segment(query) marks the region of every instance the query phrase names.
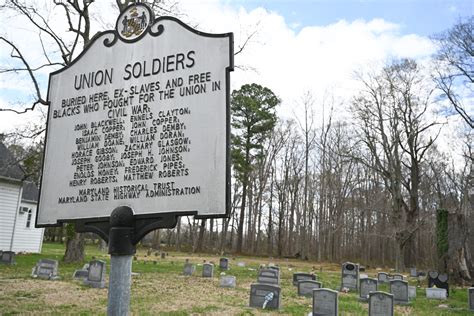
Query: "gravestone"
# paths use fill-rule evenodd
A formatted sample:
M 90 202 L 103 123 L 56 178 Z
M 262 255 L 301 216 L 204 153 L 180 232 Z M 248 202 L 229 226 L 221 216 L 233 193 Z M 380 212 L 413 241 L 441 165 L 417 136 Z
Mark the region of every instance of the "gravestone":
M 448 278 L 447 274 L 440 274 L 436 271 L 430 271 L 428 274 L 428 287 L 431 288 L 433 287 L 446 289 L 447 296 L 449 297 L 449 287 Z
M 190 263 L 185 263 L 184 268 L 183 274 L 187 276 L 189 276 L 193 275 L 194 272 L 196 268 L 195 265 L 194 265 Z
M 357 290 L 358 288 L 359 272 L 358 268 L 359 268 L 357 264 L 347 262 L 342 265 L 342 270 L 341 272 L 342 276 L 341 285 L 341 289 L 345 288 L 351 290 Z
M 322 283 L 317 281 L 311 280 L 300 280 L 302 281 L 298 281 L 298 286 L 297 284 L 298 290 L 298 295 L 301 296 L 312 297 L 312 290 L 322 288 Z
M 88 269 L 81 269 L 79 270 L 75 270 L 73 277 L 74 279 L 83 281 L 84 280 L 88 277 L 89 273 Z
M 417 269 L 414 267 L 415 268 L 411 268 L 410 271 L 410 277 L 418 277 Z
M 472 287 L 468 289 L 468 298 L 469 306 L 469 310 L 474 312 L 474 287 Z
M 432 287 L 434 288 L 426 288 L 426 297 L 429 299 L 439 299 L 443 300 L 447 299 L 447 290 L 443 288 L 438 288 Z
M 220 287 L 229 288 L 235 288 L 236 286 L 236 277 L 234 276 L 222 276 L 220 279 Z
M 209 263 L 204 263 L 203 266 L 202 277 L 208 278 L 212 278 L 213 277 L 214 265 Z
M 2 251 L 0 258 L 0 263 L 7 264 L 7 265 L 11 265 L 15 264 L 15 252 L 11 251 Z
M 395 280 L 404 280 L 404 276 L 401 274 L 392 274 L 392 279 Z
M 411 300 L 415 298 L 416 298 L 416 287 L 414 286 L 408 286 L 408 292 L 409 300 Z
M 249 306 L 251 307 L 267 309 L 280 309 L 281 301 L 281 289 L 279 286 L 268 284 L 263 284 L 255 283 L 251 284 L 250 295 L 250 299 Z
M 163 252 L 161 254 L 161 259 L 165 259 L 166 258 L 166 254 L 167 253 Z
M 388 283 L 389 279 L 388 273 L 384 272 L 378 272 L 377 277 L 378 282 L 381 283 Z
M 84 284 L 90 286 L 94 288 L 105 288 L 106 263 L 105 261 L 99 260 L 94 260 L 89 263 L 89 273 L 87 279 L 84 280 Z
M 258 275 L 257 281 L 258 283 L 271 284 L 279 285 L 280 281 L 279 272 L 278 270 L 270 269 L 260 269 Z
M 394 304 L 393 295 L 388 293 L 378 291 L 376 292 L 369 292 L 369 316 L 394 316 Z
M 222 270 L 228 270 L 229 268 L 229 259 L 227 258 L 220 258 L 219 264 L 219 268 Z
M 54 280 L 59 278 L 57 274 L 58 274 L 58 262 L 57 260 L 47 259 L 40 259 L 36 265 L 33 269 L 32 274 L 33 277 L 37 278 Z
M 297 286 L 299 281 L 307 280 L 311 280 L 316 281 L 316 275 L 311 273 L 308 273 L 298 272 L 293 274 L 293 285 L 296 286 Z
M 338 292 L 330 289 L 323 288 L 321 289 L 314 289 L 313 291 L 312 312 L 312 316 L 338 316 Z
M 268 269 L 272 269 L 277 271 L 280 272 L 280 267 L 274 265 L 270 265 L 269 264 Z
M 246 266 L 245 262 L 238 262 L 237 265 L 239 267 L 245 267 Z
M 407 281 L 399 280 L 391 280 L 390 283 L 390 293 L 393 294 L 394 303 L 397 304 L 401 305 L 405 305 L 409 303 L 408 292 L 408 283 Z
M 362 278 L 361 280 L 360 278 L 359 300 L 363 301 L 367 301 L 369 298 L 369 293 L 377 291 L 378 284 L 377 279 L 371 278 Z

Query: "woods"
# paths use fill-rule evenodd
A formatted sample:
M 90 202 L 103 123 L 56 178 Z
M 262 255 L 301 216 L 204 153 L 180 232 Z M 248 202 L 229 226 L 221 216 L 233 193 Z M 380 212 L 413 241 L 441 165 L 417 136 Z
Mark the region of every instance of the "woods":
M 166 247 L 184 251 L 219 253 L 233 253 L 334 262 L 352 261 L 372 266 L 392 266 L 401 271 L 414 266 L 437 267 L 458 282 L 474 282 L 474 160 L 472 118 L 467 111 L 464 96 L 472 92 L 474 55 L 472 49 L 472 28 L 474 21 L 471 17 L 435 38 L 441 47 L 430 62 L 436 64 L 434 72 L 424 63 L 409 59 L 393 60 L 374 72 L 358 72 L 359 91 L 345 106 L 350 107 L 349 120 L 340 120 L 338 104 L 345 101 L 335 98 L 328 113 L 318 114 L 313 110 L 328 107 L 318 96 L 319 90 L 301 95 L 299 107 L 295 101 L 293 117 L 278 117 L 277 108 L 282 101 L 271 89 L 257 83 L 246 84 L 233 91 L 231 98 L 232 209 L 228 219 L 197 219 L 182 216 L 175 229 L 151 233 L 141 243 L 146 247 Z M 27 17 L 56 47 L 45 54 L 44 64 L 31 66 L 11 39 L 0 37 L 1 42 L 12 51 L 12 57 L 20 64 L 1 73 L 26 72 L 36 93 L 23 110 L 3 107 L 0 111 L 27 112 L 38 104 L 47 105 L 39 84 L 39 69 L 68 65 L 92 37 L 88 7 L 91 2 L 54 2 L 62 7 L 73 37 L 61 36 L 51 29 L 36 11 L 16 1 L 8 1 L 6 7 Z M 445 117 L 436 111 L 440 99 L 448 102 L 464 122 L 455 133 L 462 144 L 463 160 L 449 154 L 449 147 L 440 139 L 440 133 L 447 127 Z M 67 241 L 66 260 L 82 260 L 85 239 L 94 239 L 92 235 L 78 235 L 69 224 L 63 228 L 48 228 L 45 237 L 49 241 Z M 20 135 L 10 135 L 10 147 L 34 180 L 38 182 L 41 163 L 40 149 L 42 142 L 24 149 L 16 141 Z M 172 12 L 173 5 L 156 1 L 152 4 L 159 14 Z M 30 134 L 37 138 L 43 137 L 44 126 L 39 126 Z M 440 210 L 446 210 L 445 217 L 440 217 Z M 118 1 L 117 8 L 127 4 Z

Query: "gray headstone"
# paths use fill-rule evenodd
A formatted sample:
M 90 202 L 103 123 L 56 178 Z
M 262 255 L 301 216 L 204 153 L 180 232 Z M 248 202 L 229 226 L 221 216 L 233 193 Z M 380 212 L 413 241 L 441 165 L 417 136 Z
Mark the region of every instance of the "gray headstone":
M 361 278 L 363 279 L 360 279 L 359 300 L 360 299 L 364 301 L 368 300 L 370 291 L 371 292 L 375 292 L 378 288 L 377 289 L 378 284 L 377 279 L 369 278 Z
M 55 279 L 57 278 L 58 270 L 58 262 L 57 260 L 45 259 L 40 259 L 36 265 L 33 271 L 33 277 L 36 277 L 44 279 Z
M 167 253 L 163 252 L 161 254 L 161 259 L 165 259 L 166 258 L 166 254 Z
M 220 287 L 229 288 L 235 288 L 236 286 L 236 277 L 234 276 L 222 276 L 220 279 Z
M 469 309 L 470 311 L 474 311 L 474 287 L 472 287 L 468 289 L 468 295 Z
M 311 280 L 300 280 L 302 281 L 298 281 L 298 295 L 301 296 L 312 297 L 312 290 L 322 288 L 322 283 L 317 281 Z
M 106 263 L 105 261 L 99 260 L 94 260 L 89 263 L 89 271 L 87 279 L 84 280 L 84 284 L 95 288 L 105 288 Z
M 412 300 L 416 298 L 416 287 L 414 286 L 408 286 L 408 292 L 409 300 Z
M 296 286 L 297 286 L 299 281 L 307 280 L 311 280 L 316 281 L 316 275 L 311 273 L 308 273 L 298 272 L 293 274 L 293 285 Z
M 404 280 L 404 276 L 401 274 L 392 274 L 392 279 L 395 280 Z
M 186 263 L 184 266 L 184 272 L 183 270 L 184 275 L 190 276 L 193 275 L 193 274 L 195 270 L 195 265 L 194 265 L 190 263 Z
M 271 284 L 279 285 L 280 281 L 279 275 L 279 271 L 272 269 L 260 269 L 258 275 L 257 281 L 258 283 Z
M 15 252 L 11 251 L 2 251 L 1 255 L 0 256 L 0 263 L 11 265 L 15 264 Z
M 359 269 L 358 265 L 354 263 L 347 262 L 343 264 L 342 265 L 342 270 L 341 272 L 342 276 L 341 285 L 341 289 L 344 288 L 355 290 L 359 289 L 358 288 L 359 272 L 358 268 Z
M 443 299 L 441 300 L 447 299 L 447 290 L 443 288 L 426 288 L 426 297 L 429 299 Z
M 204 263 L 203 266 L 202 277 L 211 278 L 213 277 L 214 265 L 209 263 Z
M 237 265 L 239 267 L 245 267 L 246 265 L 246 263 L 244 262 L 238 262 Z
M 222 270 L 228 270 L 229 268 L 229 259 L 227 258 L 220 258 L 219 264 L 219 268 Z
M 382 292 L 370 292 L 369 295 L 369 316 L 394 316 L 394 304 L 393 295 L 388 293 Z
M 377 277 L 379 283 L 387 283 L 389 280 L 388 273 L 384 272 L 378 272 Z
M 408 283 L 407 281 L 399 280 L 391 280 L 390 283 L 390 293 L 393 294 L 394 302 L 396 304 L 402 304 L 400 305 L 408 304 L 409 300 L 408 295 Z
M 268 284 L 260 284 L 251 284 L 250 295 L 250 299 L 249 306 L 251 307 L 267 309 L 280 309 L 281 301 L 281 289 L 279 286 Z
M 410 271 L 410 277 L 418 277 L 417 270 L 416 268 L 411 268 Z
M 314 289 L 313 292 L 312 310 L 313 316 L 338 316 L 338 292 L 333 290 L 323 288 L 321 289 Z

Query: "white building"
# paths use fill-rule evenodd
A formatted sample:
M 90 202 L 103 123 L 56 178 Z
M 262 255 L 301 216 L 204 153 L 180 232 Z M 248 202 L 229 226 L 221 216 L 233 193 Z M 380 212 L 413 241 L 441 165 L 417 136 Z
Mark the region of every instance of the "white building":
M 41 252 L 44 230 L 35 228 L 35 222 L 38 198 L 38 190 L 34 183 L 25 181 L 25 174 L 13 157 L 4 144 L 0 142 L 0 250 L 7 251 L 37 253 Z

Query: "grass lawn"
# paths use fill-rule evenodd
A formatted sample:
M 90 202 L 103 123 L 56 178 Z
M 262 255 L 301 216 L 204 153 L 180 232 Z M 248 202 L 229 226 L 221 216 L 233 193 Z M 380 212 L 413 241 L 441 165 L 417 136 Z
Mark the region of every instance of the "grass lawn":
M 237 287 L 233 289 L 219 288 L 219 269 L 215 269 L 214 278 L 201 278 L 203 260 L 214 262 L 218 266 L 219 256 L 171 252 L 165 260 L 154 254 L 147 256 L 147 251 L 140 248 L 137 252 L 137 260 L 133 262 L 133 272 L 139 272 L 132 279 L 131 313 L 135 315 L 274 315 L 307 315 L 311 310 L 311 298 L 298 297 L 296 288 L 292 284 L 292 273 L 297 272 L 315 272 L 325 288 L 338 289 L 340 285 L 340 266 L 336 264 L 308 262 L 252 257 L 230 257 L 230 270 L 225 273 L 237 276 Z M 40 258 L 47 258 L 60 260 L 64 252 L 64 245 L 44 243 L 42 254 L 17 255 L 15 266 L 0 265 L 0 315 L 37 314 L 60 315 L 68 314 L 83 315 L 98 315 L 106 313 L 107 301 L 107 289 L 96 289 L 87 287 L 72 278 L 74 270 L 81 268 L 83 264 L 59 264 L 59 274 L 62 280 L 52 281 L 31 278 L 31 270 Z M 270 263 L 278 264 L 281 268 L 282 307 L 278 312 L 248 308 L 250 284 L 256 281 L 258 265 Z M 427 300 L 423 288 L 417 288 L 417 298 L 408 306 L 395 306 L 395 315 L 474 315 L 467 310 L 467 289 L 452 287 L 449 299 L 445 301 Z M 368 304 L 358 302 L 358 293 L 339 293 L 339 315 L 368 315 Z M 109 268 L 109 255 L 105 252 L 100 252 L 96 246 L 86 246 L 87 257 L 85 263 L 95 258 L 107 261 L 107 268 Z M 182 275 L 185 259 L 198 265 L 194 276 L 186 277 Z M 370 270 L 366 272 L 370 277 L 376 277 L 377 270 Z M 379 290 L 388 291 L 388 285 L 380 285 Z M 236 262 L 246 262 L 246 267 L 238 267 Z M 417 283 L 410 281 L 413 286 Z

